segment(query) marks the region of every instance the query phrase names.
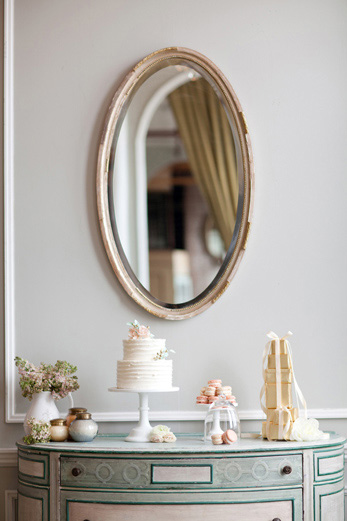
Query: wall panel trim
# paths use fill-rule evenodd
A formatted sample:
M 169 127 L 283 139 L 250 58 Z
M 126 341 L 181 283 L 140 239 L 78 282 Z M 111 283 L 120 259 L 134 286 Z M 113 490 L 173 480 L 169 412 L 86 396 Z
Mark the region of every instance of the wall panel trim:
M 15 391 L 14 364 L 13 360 L 15 355 L 15 325 L 14 300 L 15 296 L 14 285 L 14 173 L 13 105 L 13 45 L 14 33 L 13 29 L 14 13 L 14 0 L 5 0 L 4 5 L 4 288 L 5 294 L 4 298 L 5 308 L 5 399 L 6 421 L 11 422 L 15 412 Z
M 188 411 L 174 410 L 159 411 L 151 410 L 149 414 L 150 421 L 204 421 L 206 414 L 206 409 L 202 410 L 192 410 Z M 138 421 L 138 413 L 136 409 L 135 411 L 113 412 L 93 412 L 93 418 L 98 422 L 129 422 Z M 339 420 L 347 420 L 347 409 L 338 409 L 328 408 L 326 409 L 308 409 L 308 416 L 322 420 L 330 419 Z M 240 420 L 245 421 L 260 421 L 266 419 L 261 409 L 253 410 L 238 410 Z M 9 421 L 12 423 L 24 423 L 25 413 L 14 413 Z
M 16 513 L 17 511 L 17 503 L 18 495 L 17 490 L 5 490 L 5 520 L 8 521 L 16 521 L 17 517 Z
M 15 448 L 0 448 L 0 468 L 5 467 L 17 467 L 17 449 Z

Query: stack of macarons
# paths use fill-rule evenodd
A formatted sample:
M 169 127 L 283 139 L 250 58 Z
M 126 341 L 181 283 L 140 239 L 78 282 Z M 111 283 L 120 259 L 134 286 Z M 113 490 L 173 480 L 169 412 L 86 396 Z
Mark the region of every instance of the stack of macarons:
M 222 434 L 212 434 L 211 438 L 214 445 L 227 444 L 231 444 L 237 441 L 237 435 L 233 430 L 229 429 Z
M 200 391 L 200 395 L 197 397 L 196 402 L 198 404 L 210 404 L 214 402 L 218 399 L 220 395 L 224 395 L 228 401 L 232 403 L 236 403 L 236 398 L 232 394 L 232 390 L 231 386 L 223 386 L 221 380 L 216 379 L 208 380 L 208 384 L 206 387 L 202 387 Z

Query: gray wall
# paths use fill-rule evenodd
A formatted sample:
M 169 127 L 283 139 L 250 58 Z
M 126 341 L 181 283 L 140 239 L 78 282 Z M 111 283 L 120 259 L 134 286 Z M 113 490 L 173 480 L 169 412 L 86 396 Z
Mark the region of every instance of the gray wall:
M 319 409 L 325 417 L 344 416 L 323 421 L 321 426 L 347 435 L 347 394 L 345 334 L 346 294 L 347 221 L 344 214 L 347 185 L 345 166 L 347 76 L 345 63 L 347 42 L 347 3 L 343 0 L 263 0 L 220 0 L 213 5 L 205 0 L 177 1 L 68 0 L 32 1 L 15 0 L 14 36 L 14 72 L 15 304 L 16 353 L 35 362 L 67 359 L 78 364 L 81 388 L 75 400 L 95 412 L 132 411 L 137 406 L 134 397 L 118 397 L 107 392 L 107 387 L 115 384 L 116 359 L 121 358 L 121 339 L 126 336 L 126 321 L 135 318 L 150 325 L 156 336 L 168 338 L 168 346 L 175 349 L 174 382 L 182 388 L 178 394 L 153 398 L 153 410 L 196 410 L 193 399 L 206 379 L 216 375 L 232 385 L 242 411 L 259 409 L 262 352 L 269 328 L 283 334 L 290 328 L 294 333 L 292 344 L 296 374 L 311 409 Z M 191 320 L 174 323 L 155 318 L 138 308 L 121 289 L 106 257 L 99 232 L 95 198 L 95 175 L 98 144 L 105 114 L 116 87 L 130 67 L 150 52 L 174 44 L 198 50 L 216 63 L 231 82 L 243 106 L 251 133 L 256 169 L 255 215 L 247 251 L 231 287 L 209 311 Z M 4 399 L 0 399 L 0 448 L 11 447 L 22 434 L 21 424 L 4 424 Z M 125 423 L 104 423 L 101 430 L 122 432 L 130 427 Z M 173 423 L 177 431 L 202 428 L 198 422 Z M 16 411 L 23 414 L 28 406 L 16 388 Z M 243 429 L 256 428 L 260 425 L 246 422 Z M 4 334 L 0 346 L 4 354 Z

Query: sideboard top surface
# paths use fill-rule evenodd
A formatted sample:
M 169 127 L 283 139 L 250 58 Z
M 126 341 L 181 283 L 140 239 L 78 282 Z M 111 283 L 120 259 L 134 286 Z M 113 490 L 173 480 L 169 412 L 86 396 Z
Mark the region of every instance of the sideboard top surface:
M 344 444 L 346 439 L 331 431 L 329 439 L 307 442 L 284 442 L 276 441 L 272 442 L 258 438 L 245 437 L 230 445 L 214 445 L 211 443 L 204 443 L 202 436 L 196 435 L 179 435 L 175 443 L 134 443 L 126 442 L 123 437 L 115 435 L 99 435 L 91 442 L 86 443 L 66 442 L 54 442 L 37 444 L 28 446 L 21 441 L 16 444 L 21 449 L 40 451 L 48 451 L 88 453 L 113 453 L 117 454 L 126 453 L 176 454 L 183 453 L 203 454 L 206 453 L 223 453 L 283 451 L 300 451 L 304 449 L 322 449 Z

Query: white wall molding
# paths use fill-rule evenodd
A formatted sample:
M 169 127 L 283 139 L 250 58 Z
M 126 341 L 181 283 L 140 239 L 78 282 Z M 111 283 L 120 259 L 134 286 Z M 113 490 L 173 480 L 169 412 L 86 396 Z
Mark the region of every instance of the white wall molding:
M 177 410 L 159 411 L 150 411 L 149 416 L 151 421 L 204 421 L 206 414 L 206 410 L 199 410 L 181 411 Z M 113 412 L 93 412 L 93 418 L 98 422 L 129 422 L 138 421 L 138 413 L 136 409 L 135 411 Z M 321 420 L 333 419 L 336 420 L 347 420 L 347 409 L 308 409 L 308 416 Z M 253 410 L 237 410 L 241 421 L 260 421 L 266 419 L 261 409 Z M 16 423 L 23 423 L 25 414 L 14 413 L 11 418 L 11 422 Z
M 180 411 L 149 411 L 150 420 L 155 421 L 204 421 L 206 414 L 206 409 L 202 410 Z M 96 421 L 102 422 L 117 421 L 138 421 L 138 415 L 137 410 L 133 412 L 123 412 L 111 413 L 107 412 L 96 413 L 92 414 Z M 326 419 L 347 419 L 347 409 L 310 409 L 307 416 L 323 420 Z M 244 421 L 260 421 L 265 419 L 265 415 L 260 408 L 255 410 L 238 410 L 239 418 Z
M 8 521 L 16 521 L 17 503 L 18 494 L 16 490 L 5 490 L 5 520 Z
M 5 397 L 6 421 L 11 422 L 15 412 L 15 376 L 13 360 L 15 356 L 15 324 L 14 301 L 15 296 L 14 285 L 14 173 L 13 105 L 13 43 L 14 33 L 13 29 L 14 11 L 14 0 L 5 0 L 4 5 L 4 278 L 5 300 Z
M 17 449 L 15 448 L 0 448 L 0 468 L 5 467 L 16 467 L 17 465 Z
M 150 411 L 149 416 L 151 421 L 203 421 L 206 416 L 206 409 L 202 410 L 180 411 Z M 101 412 L 93 414 L 93 418 L 97 421 L 101 422 L 124 421 L 138 421 L 138 411 L 130 412 L 126 412 Z M 322 420 L 329 419 L 334 419 L 347 420 L 347 409 L 308 409 L 308 416 L 311 417 Z M 260 421 L 265 419 L 265 416 L 261 409 L 257 409 L 253 410 L 238 410 L 240 420 L 247 421 Z

